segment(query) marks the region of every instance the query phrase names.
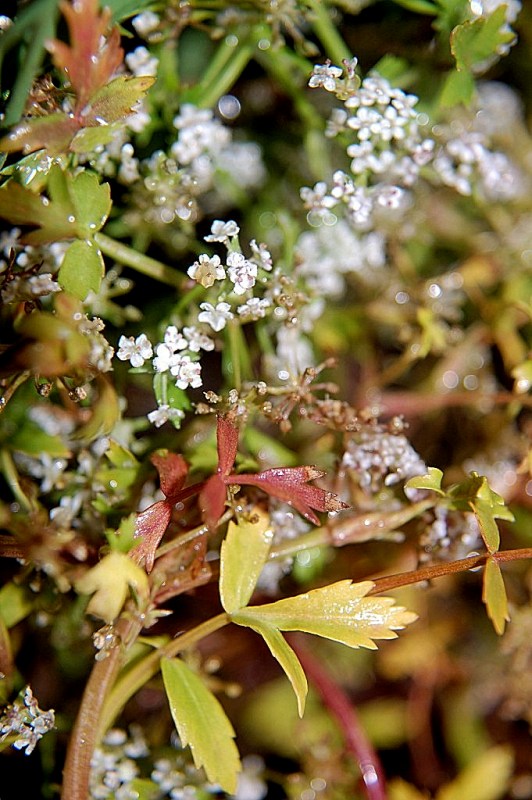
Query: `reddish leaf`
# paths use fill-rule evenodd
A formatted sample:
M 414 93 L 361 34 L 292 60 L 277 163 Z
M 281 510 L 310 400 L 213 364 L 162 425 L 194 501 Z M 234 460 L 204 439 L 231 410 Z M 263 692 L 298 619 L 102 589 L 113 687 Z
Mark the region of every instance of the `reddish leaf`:
M 206 481 L 200 494 L 199 501 L 202 517 L 209 530 L 215 531 L 220 518 L 224 512 L 226 496 L 226 485 L 223 477 L 219 475 L 214 475 Z
M 217 428 L 218 474 L 225 476 L 229 474 L 236 458 L 238 442 L 238 429 L 228 420 L 222 417 L 217 417 Z
M 135 528 L 135 537 L 143 537 L 138 545 L 130 551 L 131 558 L 138 564 L 144 563 L 148 574 L 152 570 L 155 556 L 155 552 L 170 522 L 173 504 L 166 499 L 153 504 L 137 516 Z
M 337 496 L 318 487 L 307 485 L 309 481 L 322 477 L 324 473 L 311 466 L 292 468 L 278 468 L 270 469 L 255 475 L 247 474 L 234 474 L 226 477 L 226 483 L 235 483 L 241 485 L 253 485 L 291 505 L 310 521 L 318 526 L 319 520 L 312 509 L 320 511 L 338 511 L 348 507 Z
M 167 451 L 153 454 L 150 459 L 158 471 L 160 482 L 160 487 L 165 496 L 172 504 L 177 501 L 173 499 L 181 490 L 185 481 L 188 471 L 188 466 L 183 456 L 174 454 Z
M 18 124 L 10 133 L 0 139 L 0 150 L 7 152 L 14 152 L 22 149 L 25 154 L 44 148 L 53 155 L 63 152 L 67 149 L 69 143 L 78 129 L 79 125 L 75 118 L 63 112 L 58 112 L 47 116 L 27 119 Z
M 70 46 L 55 39 L 47 45 L 56 66 L 64 71 L 77 96 L 76 105 L 76 112 L 80 112 L 95 92 L 107 84 L 122 62 L 124 53 L 120 45 L 120 36 L 117 26 L 109 31 L 111 12 L 107 7 L 99 14 L 99 0 L 77 0 L 71 3 L 61 2 L 60 7 L 68 25 Z
M 130 114 L 133 107 L 155 80 L 152 76 L 141 76 L 135 77 L 119 76 L 101 89 L 91 98 L 90 104 L 82 114 L 83 126 L 97 126 L 102 124 L 102 120 L 108 125 L 121 120 Z

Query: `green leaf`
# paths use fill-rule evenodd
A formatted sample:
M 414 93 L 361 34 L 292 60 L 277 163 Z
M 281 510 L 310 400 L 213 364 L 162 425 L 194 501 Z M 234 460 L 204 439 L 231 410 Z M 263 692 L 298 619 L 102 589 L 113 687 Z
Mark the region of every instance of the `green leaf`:
M 510 620 L 508 605 L 505 587 L 500 567 L 496 559 L 489 557 L 486 563 L 483 580 L 483 592 L 482 597 L 483 601 L 486 605 L 488 616 L 492 622 L 496 632 L 500 635 L 504 633 L 506 621 Z
M 90 292 L 98 293 L 105 270 L 105 266 L 102 255 L 98 248 L 89 240 L 76 240 L 68 248 L 64 256 L 58 274 L 58 281 L 66 292 L 83 301 Z
M 486 477 L 479 476 L 476 472 L 472 472 L 467 480 L 453 486 L 449 491 L 449 495 L 456 509 L 464 511 L 472 511 L 475 515 L 479 524 L 482 537 L 487 548 L 490 553 L 497 551 L 500 543 L 500 535 L 495 519 L 502 519 L 508 521 L 513 521 L 514 517 L 511 511 L 505 506 L 503 498 L 490 488 Z
M 443 107 L 448 108 L 459 104 L 468 105 L 475 94 L 475 83 L 474 79 L 470 73 L 465 71 L 452 70 L 447 74 L 439 100 L 439 104 Z
M 196 768 L 203 767 L 209 781 L 219 784 L 225 792 L 232 794 L 236 791 L 238 773 L 241 768 L 239 755 L 234 740 L 235 732 L 220 703 L 207 688 L 199 676 L 190 669 L 182 660 L 163 658 L 161 662 L 161 670 L 172 716 L 183 746 L 190 746 Z
M 93 125 L 107 125 L 121 120 L 131 113 L 133 107 L 154 82 L 155 78 L 148 76 L 131 77 L 119 76 L 97 92 L 91 100 L 89 112 L 84 117 L 85 124 L 89 127 Z
M 25 587 L 17 585 L 11 581 L 3 586 L 0 590 L 0 617 L 7 628 L 11 628 L 30 614 L 33 608 L 32 595 Z
M 516 37 L 506 24 L 506 7 L 503 3 L 492 14 L 467 21 L 452 30 L 450 40 L 451 50 L 456 60 L 458 70 L 472 71 L 480 66 L 492 56 L 496 56 L 501 45 L 508 44 Z
M 513 770 L 513 754 L 508 746 L 497 746 L 489 749 L 477 758 L 460 773 L 456 779 L 438 791 L 435 800 L 498 800 L 506 795 Z
M 308 683 L 303 669 L 296 654 L 279 631 L 273 626 L 257 620 L 250 627 L 262 636 L 270 651 L 282 668 L 289 680 L 296 696 L 299 716 L 302 717 L 305 709 L 305 703 L 308 690 Z M 236 621 L 233 616 L 233 621 Z
M 84 128 L 77 132 L 70 143 L 70 150 L 75 153 L 81 154 L 88 153 L 111 142 L 122 126 L 117 124 L 111 125 Z
M 104 532 L 111 549 L 119 552 L 126 553 L 136 545 L 135 536 L 136 513 L 134 512 L 122 519 L 117 531 L 109 529 Z
M 164 373 L 156 373 L 153 378 L 153 388 L 155 396 L 159 405 L 167 405 L 171 408 L 175 408 L 185 412 L 191 408 L 191 402 L 186 392 L 178 387 L 169 379 L 168 373 Z M 179 429 L 181 422 L 180 418 L 174 421 L 175 427 Z M 216 463 L 215 450 L 214 452 L 214 462 L 212 466 L 215 468 Z
M 433 3 L 428 0 L 393 0 L 396 4 L 416 13 L 431 15 L 437 15 L 437 8 Z
M 102 619 L 106 622 L 112 622 L 119 614 L 126 600 L 130 586 L 138 596 L 147 600 L 148 592 L 148 578 L 144 570 L 125 554 L 117 551 L 112 551 L 80 578 L 75 583 L 76 590 L 83 594 L 93 594 L 87 608 L 87 612 Z
M 440 469 L 433 467 L 429 467 L 427 475 L 414 477 L 408 480 L 405 484 L 405 488 L 408 488 L 434 491 L 441 495 L 445 494 L 441 487 L 443 473 Z
M 257 508 L 252 513 L 250 520 L 242 520 L 236 525 L 232 520 L 229 524 L 227 535 L 221 547 L 220 570 L 220 594 L 222 605 L 226 612 L 232 613 L 247 605 L 253 593 L 257 581 L 266 562 L 273 537 L 269 516 L 264 512 Z
M 232 615 L 232 619 L 235 623 L 250 627 L 263 623 L 285 631 L 303 631 L 342 643 L 354 648 L 364 647 L 376 650 L 374 639 L 396 639 L 396 632 L 417 619 L 417 615 L 395 604 L 394 598 L 366 596 L 375 584 L 369 581 L 354 583 L 347 579 L 306 593 L 265 605 L 248 607 Z
M 68 188 L 74 211 L 78 236 L 82 238 L 90 236 L 96 231 L 102 228 L 111 210 L 110 184 L 106 183 L 100 184 L 96 174 L 85 170 L 74 177 Z

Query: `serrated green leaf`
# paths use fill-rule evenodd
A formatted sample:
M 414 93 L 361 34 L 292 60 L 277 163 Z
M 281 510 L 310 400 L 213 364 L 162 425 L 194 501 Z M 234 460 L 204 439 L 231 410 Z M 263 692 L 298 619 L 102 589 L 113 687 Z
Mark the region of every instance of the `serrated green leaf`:
M 227 535 L 221 546 L 220 567 L 220 594 L 222 605 L 226 612 L 232 613 L 247 605 L 253 593 L 257 581 L 266 562 L 273 537 L 269 516 L 257 507 L 252 513 L 251 520 L 242 520 L 236 525 L 232 520 L 229 524 Z
M 433 467 L 428 467 L 428 474 L 421 476 L 417 476 L 410 479 L 405 483 L 405 488 L 408 488 L 434 491 L 441 495 L 445 494 L 441 487 L 443 473 L 440 469 Z
M 116 136 L 117 132 L 122 126 L 116 124 L 112 125 L 83 128 L 77 132 L 71 141 L 69 149 L 74 153 L 83 154 L 91 152 L 97 148 L 108 144 Z
M 136 515 L 133 511 L 133 513 L 122 519 L 117 530 L 106 530 L 105 534 L 111 549 L 119 552 L 126 553 L 136 545 L 135 536 L 135 531 Z
M 483 581 L 483 590 L 482 599 L 486 606 L 488 616 L 492 622 L 496 632 L 500 635 L 504 634 L 505 627 L 505 623 L 510 620 L 507 598 L 503 577 L 498 563 L 495 559 L 490 557 L 487 560 L 484 572 Z
M 452 52 L 456 60 L 458 70 L 470 71 L 479 66 L 492 56 L 496 56 L 500 46 L 511 42 L 514 38 L 514 34 L 508 28 L 506 24 L 506 7 L 503 3 L 492 14 L 473 20 L 469 20 L 458 26 L 451 32 L 450 43 Z
M 306 593 L 264 605 L 248 607 L 232 615 L 233 622 L 246 626 L 264 623 L 285 631 L 302 631 L 340 642 L 354 648 L 364 647 L 376 650 L 374 639 L 391 639 L 397 636 L 396 632 L 417 619 L 417 615 L 395 604 L 394 598 L 366 596 L 375 584 L 369 581 L 353 583 L 348 579 Z
M 63 258 L 58 274 L 58 281 L 65 291 L 80 300 L 84 300 L 91 291 L 98 293 L 105 270 L 102 254 L 90 240 L 76 240 L 68 248 Z
M 3 586 L 0 590 L 0 617 L 3 621 L 8 629 L 14 626 L 31 613 L 33 606 L 32 598 L 34 597 L 25 587 L 17 585 L 11 581 Z
M 190 669 L 182 660 L 163 658 L 161 662 L 161 670 L 172 716 L 183 746 L 190 746 L 195 765 L 198 769 L 203 767 L 209 781 L 219 784 L 225 792 L 232 794 L 236 791 L 238 773 L 241 768 L 239 754 L 234 741 L 235 732 L 220 703 L 207 688 L 199 676 Z
M 299 716 L 302 717 L 305 709 L 305 703 L 308 690 L 308 685 L 306 676 L 297 656 L 278 629 L 261 621 L 256 620 L 254 624 L 249 626 L 262 636 L 270 651 L 282 668 L 289 680 L 296 696 Z M 233 616 L 233 621 L 236 621 Z
M 435 800 L 498 800 L 506 795 L 513 770 L 513 755 L 509 747 L 503 746 L 498 746 L 489 749 L 477 758 L 460 773 L 456 779 L 438 791 Z
M 144 95 L 147 90 L 153 85 L 155 78 L 150 76 L 141 76 L 135 77 L 119 76 L 97 91 L 91 100 L 90 108 L 84 118 L 85 124 L 89 126 L 94 125 L 106 125 L 119 121 L 131 113 L 133 107 Z

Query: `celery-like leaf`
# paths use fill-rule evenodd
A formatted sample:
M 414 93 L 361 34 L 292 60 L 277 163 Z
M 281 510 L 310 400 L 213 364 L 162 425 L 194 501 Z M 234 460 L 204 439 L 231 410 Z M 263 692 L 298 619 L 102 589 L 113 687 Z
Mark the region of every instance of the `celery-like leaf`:
M 503 577 L 498 562 L 492 557 L 488 557 L 484 572 L 482 599 L 486 606 L 488 616 L 492 622 L 496 632 L 500 635 L 504 634 L 505 624 L 510 619 L 506 592 Z

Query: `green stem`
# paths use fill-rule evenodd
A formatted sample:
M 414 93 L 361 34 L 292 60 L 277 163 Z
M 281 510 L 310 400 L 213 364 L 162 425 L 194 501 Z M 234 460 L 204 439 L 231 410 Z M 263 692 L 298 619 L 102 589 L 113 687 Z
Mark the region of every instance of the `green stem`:
M 338 31 L 331 18 L 327 3 L 322 0 L 307 0 L 307 4 L 309 5 L 313 12 L 314 17 L 312 21 L 312 26 L 315 33 L 323 45 L 326 53 L 336 65 L 340 65 L 344 59 L 350 60 L 352 56 L 346 44 Z
M 94 241 L 104 254 L 129 267 L 160 282 L 178 289 L 182 288 L 187 277 L 172 268 L 125 245 L 98 231 L 94 236 Z
M 23 511 L 30 512 L 34 510 L 33 504 L 23 491 L 20 485 L 19 476 L 12 458 L 11 453 L 5 448 L 0 449 L 0 469 L 15 498 Z
M 202 639 L 230 623 L 230 617 L 224 612 L 202 623 L 184 634 L 162 646 L 131 668 L 118 680 L 108 696 L 99 719 L 99 736 L 103 735 L 114 721 L 127 701 L 149 680 L 158 673 L 162 657 L 174 657 L 180 652 L 192 646 Z

